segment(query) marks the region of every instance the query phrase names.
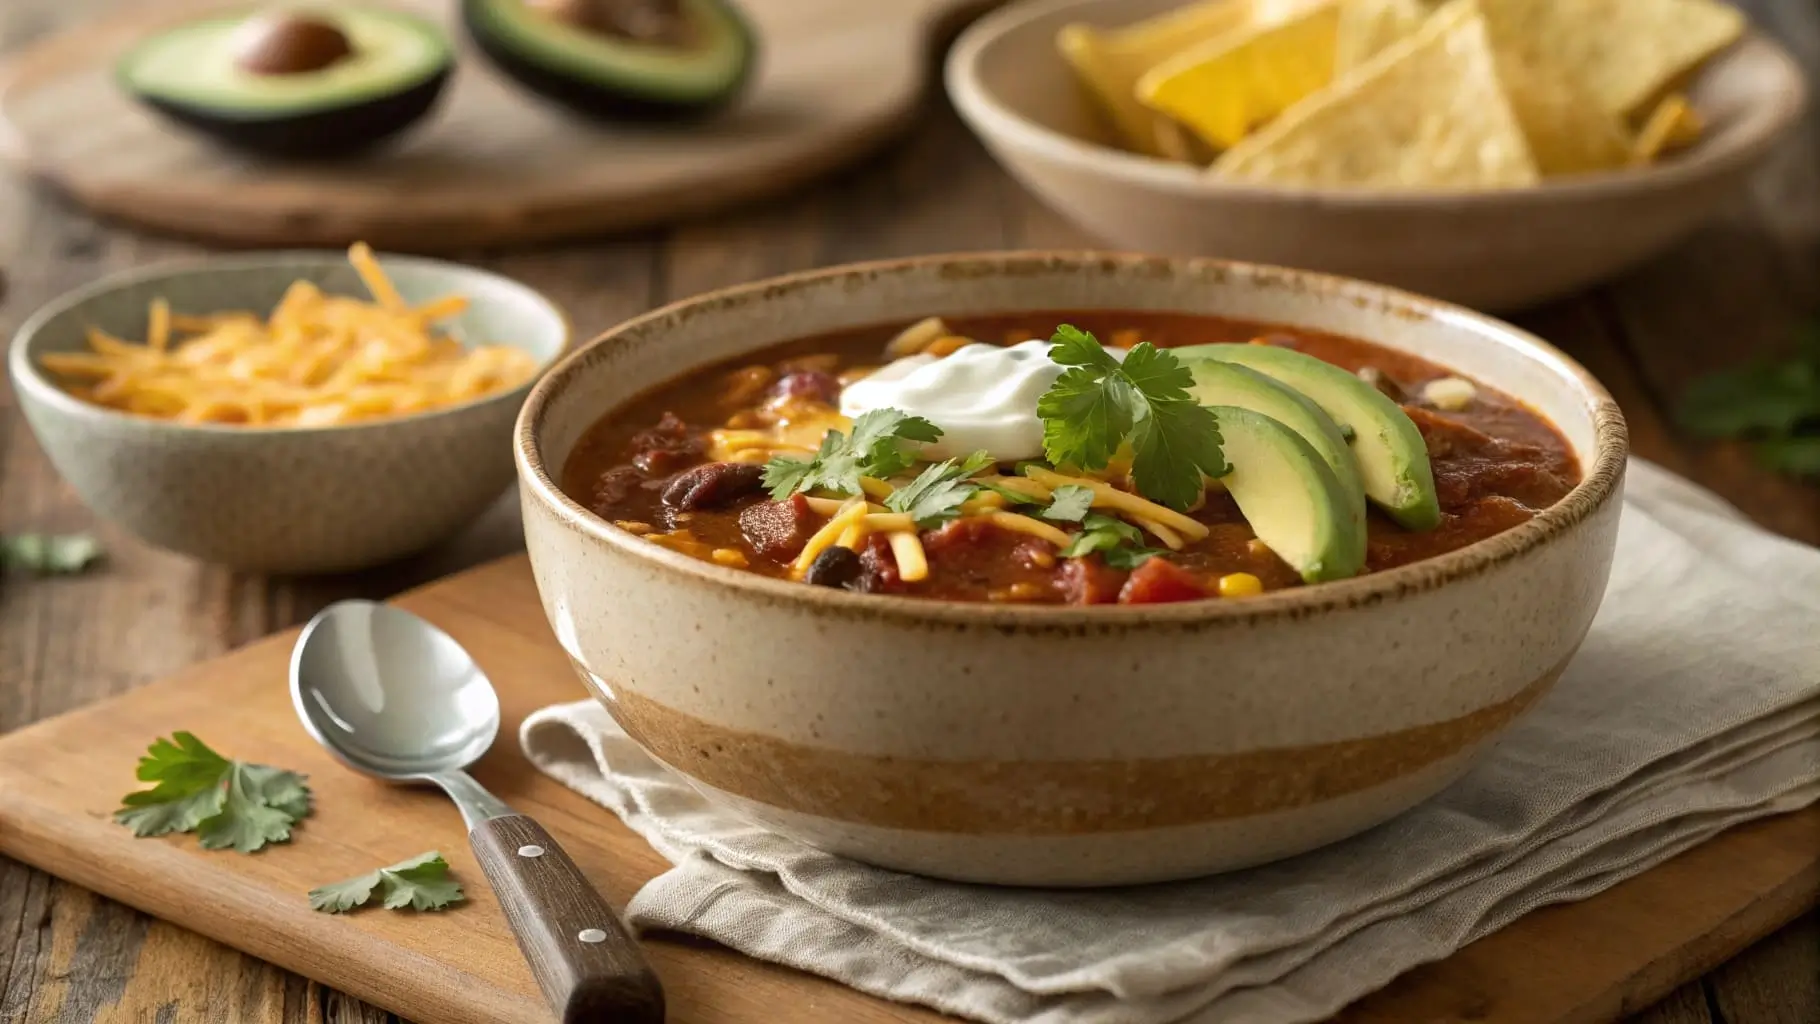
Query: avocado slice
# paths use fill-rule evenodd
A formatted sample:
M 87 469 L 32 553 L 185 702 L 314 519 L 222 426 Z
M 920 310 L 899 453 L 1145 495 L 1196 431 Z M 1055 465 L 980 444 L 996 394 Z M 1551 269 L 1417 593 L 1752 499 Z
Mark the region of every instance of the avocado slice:
M 749 23 L 728 0 L 462 0 L 463 23 L 476 45 L 498 68 L 527 88 L 578 113 L 597 119 L 641 121 L 694 119 L 725 107 L 743 90 L 756 64 L 757 42 Z
M 429 21 L 393 11 L 339 6 L 319 11 L 204 18 L 166 29 L 140 42 L 116 63 L 116 79 L 124 90 L 164 116 L 241 150 L 288 158 L 332 158 L 366 150 L 414 124 L 434 106 L 454 66 L 453 49 L 445 35 Z
M 1295 390 L 1262 373 L 1240 364 L 1209 359 L 1184 359 L 1195 380 L 1189 392 L 1199 404 L 1234 406 L 1266 415 L 1299 433 L 1332 469 L 1362 529 L 1367 502 L 1356 461 L 1340 426 L 1319 406 Z
M 1351 446 L 1366 497 L 1400 525 L 1416 532 L 1431 529 L 1440 523 L 1440 510 L 1426 445 L 1416 425 L 1396 403 L 1352 373 L 1305 353 L 1274 345 L 1240 344 L 1212 344 L 1175 349 L 1181 359 L 1209 359 L 1234 363 L 1261 372 L 1298 391 L 1326 411 L 1337 424 L 1354 432 Z
M 1299 433 L 1268 415 L 1233 406 L 1210 406 L 1220 427 L 1223 449 L 1232 468 L 1221 480 L 1257 536 L 1310 583 L 1347 578 L 1357 574 L 1365 563 L 1366 536 L 1363 519 L 1354 512 L 1350 496 L 1322 455 Z

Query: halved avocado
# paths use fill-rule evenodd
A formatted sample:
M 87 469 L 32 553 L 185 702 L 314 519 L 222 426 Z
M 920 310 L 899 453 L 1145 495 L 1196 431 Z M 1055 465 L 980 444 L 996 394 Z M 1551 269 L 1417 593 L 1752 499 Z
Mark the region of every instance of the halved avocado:
M 1402 527 L 1419 531 L 1431 529 L 1440 523 L 1440 510 L 1425 442 L 1414 423 L 1393 400 L 1352 373 L 1305 353 L 1279 346 L 1250 344 L 1216 344 L 1180 348 L 1174 351 L 1182 359 L 1210 359 L 1239 364 L 1269 376 L 1299 392 L 1326 411 L 1337 424 L 1354 432 L 1351 444 L 1366 497 Z
M 309 12 L 287 11 L 253 16 L 211 17 L 186 23 L 153 35 L 128 52 L 116 66 L 117 79 L 127 92 L 170 118 L 240 149 L 289 158 L 329 158 L 366 150 L 419 120 L 434 105 L 453 67 L 453 49 L 444 34 L 429 21 L 392 11 L 337 6 Z
M 1269 416 L 1235 406 L 1212 406 L 1231 471 L 1221 479 L 1258 538 L 1310 583 L 1347 578 L 1357 574 L 1365 563 L 1366 537 L 1363 520 L 1353 512 L 1350 497 L 1327 462 L 1299 433 Z
M 1235 406 L 1269 416 L 1300 434 L 1333 470 L 1362 529 L 1367 502 L 1355 459 L 1340 426 L 1319 406 L 1295 390 L 1262 373 L 1236 363 L 1205 359 L 1184 359 L 1195 380 L 1190 393 L 1199 404 Z
M 743 89 L 756 65 L 757 39 L 745 18 L 726 0 L 462 0 L 463 21 L 476 46 L 504 72 L 528 88 L 583 115 L 606 120 L 683 120 L 704 116 L 729 104 Z

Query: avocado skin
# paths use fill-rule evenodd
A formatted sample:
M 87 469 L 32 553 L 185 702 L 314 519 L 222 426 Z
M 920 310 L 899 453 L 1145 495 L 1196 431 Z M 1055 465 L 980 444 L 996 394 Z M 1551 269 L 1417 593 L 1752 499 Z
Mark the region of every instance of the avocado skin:
M 347 106 L 325 108 L 304 113 L 270 118 L 249 117 L 241 113 L 227 115 L 205 105 L 174 102 L 147 95 L 127 87 L 138 100 L 173 120 L 207 134 L 227 146 L 256 154 L 293 160 L 328 160 L 354 156 L 373 148 L 417 122 L 435 105 L 452 73 L 452 64 L 413 86 L 390 95 Z
M 682 101 L 587 81 L 543 65 L 504 43 L 490 28 L 482 8 L 486 0 L 463 0 L 461 5 L 463 26 L 470 40 L 500 70 L 526 88 L 582 116 L 603 121 L 653 123 L 701 120 L 726 108 L 742 93 L 756 64 L 755 39 L 751 27 L 735 9 L 722 5 L 730 17 L 737 23 L 744 38 L 745 59 L 739 75 L 728 87 L 709 99 Z

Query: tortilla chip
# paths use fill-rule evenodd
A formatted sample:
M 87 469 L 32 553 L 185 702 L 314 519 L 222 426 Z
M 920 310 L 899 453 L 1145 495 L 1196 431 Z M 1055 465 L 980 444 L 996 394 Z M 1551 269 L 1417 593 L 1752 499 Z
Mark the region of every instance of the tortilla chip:
M 1682 93 L 1672 93 L 1658 103 L 1639 132 L 1633 146 L 1633 159 L 1639 163 L 1651 163 L 1662 154 L 1690 146 L 1699 140 L 1704 130 L 1704 122 Z
M 1137 83 L 1137 96 L 1145 105 L 1185 125 L 1218 151 L 1235 145 L 1254 128 L 1273 119 L 1298 102 L 1332 83 L 1334 75 L 1334 51 L 1340 11 L 1338 3 L 1325 3 L 1280 23 L 1232 33 L 1188 49 L 1147 72 Z
M 1086 24 L 1068 24 L 1057 35 L 1057 47 L 1107 115 L 1125 144 L 1134 150 L 1151 156 L 1168 156 L 1156 147 L 1157 115 L 1140 104 L 1134 95 L 1137 81 L 1146 71 L 1182 50 L 1248 25 L 1252 12 L 1252 0 L 1213 0 L 1189 5 L 1116 30 L 1102 30 Z
M 1329 90 L 1308 99 L 1221 155 L 1210 173 L 1231 180 L 1292 185 L 1411 189 L 1463 189 L 1528 186 L 1540 178 L 1535 162 L 1503 90 L 1489 40 L 1474 0 L 1457 0 L 1430 18 L 1416 34 L 1390 47 Z
M 1632 143 L 1623 121 L 1600 108 L 1589 96 L 1576 90 L 1569 80 L 1542 73 L 1500 52 L 1498 68 L 1508 99 L 1540 172 L 1546 176 L 1607 170 L 1624 166 L 1632 161 Z
M 1746 25 L 1744 16 L 1733 7 L 1710 0 L 1479 0 L 1495 49 L 1543 75 L 1565 78 L 1575 90 L 1591 98 L 1603 111 L 1621 118 L 1637 112 L 1670 83 L 1740 37 Z
M 1429 13 L 1423 0 L 1345 0 L 1341 10 L 1336 43 L 1336 75 L 1342 75 L 1368 61 L 1379 52 L 1416 31 Z

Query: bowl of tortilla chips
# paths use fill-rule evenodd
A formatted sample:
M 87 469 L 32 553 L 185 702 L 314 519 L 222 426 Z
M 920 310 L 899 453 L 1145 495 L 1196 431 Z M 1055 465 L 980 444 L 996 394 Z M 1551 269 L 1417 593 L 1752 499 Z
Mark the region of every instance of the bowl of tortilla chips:
M 1375 280 L 1484 308 L 1513 309 L 1570 293 L 1629 267 L 1689 233 L 1750 175 L 1801 116 L 1807 89 L 1796 63 L 1729 4 L 1708 0 L 1023 0 L 975 22 L 950 51 L 945 79 L 956 106 L 995 157 L 1034 194 L 1095 236 L 1125 248 L 1297 266 Z

